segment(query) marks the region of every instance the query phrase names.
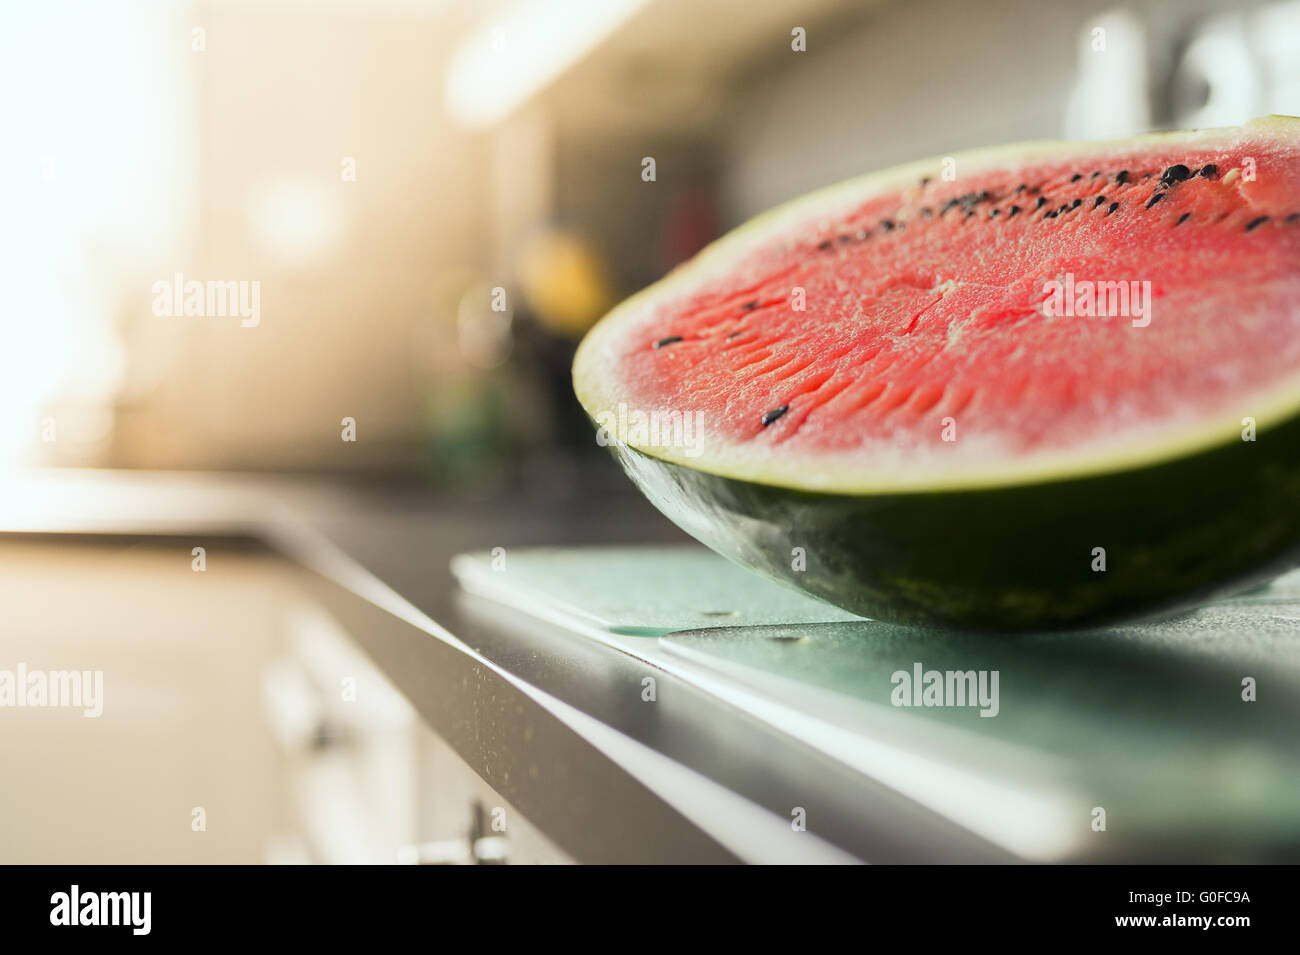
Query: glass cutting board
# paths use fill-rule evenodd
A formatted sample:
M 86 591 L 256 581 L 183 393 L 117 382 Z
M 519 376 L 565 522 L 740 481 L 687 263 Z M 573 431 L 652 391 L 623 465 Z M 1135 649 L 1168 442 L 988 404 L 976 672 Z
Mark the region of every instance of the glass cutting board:
M 452 567 L 466 590 L 564 625 L 669 670 L 1028 859 L 1143 859 L 1148 851 L 1208 861 L 1294 859 L 1300 851 L 1300 573 L 1177 616 L 1067 634 L 976 635 L 903 627 L 856 617 L 748 573 L 702 547 L 508 550 L 503 564 L 487 553 L 458 556 Z M 952 702 L 946 674 L 966 688 L 966 676 L 998 673 L 996 716 L 979 716 L 994 705 L 929 705 L 914 686 L 919 666 L 922 688 L 930 671 L 945 677 L 941 702 Z M 1243 701 L 1243 680 L 1255 681 L 1255 702 Z M 1093 830 L 1097 808 L 1106 810 L 1106 831 Z

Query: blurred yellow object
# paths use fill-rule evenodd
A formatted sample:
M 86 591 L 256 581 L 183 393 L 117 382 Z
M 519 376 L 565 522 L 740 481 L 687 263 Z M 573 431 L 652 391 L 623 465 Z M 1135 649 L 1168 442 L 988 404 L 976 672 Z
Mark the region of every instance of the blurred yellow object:
M 518 272 L 524 295 L 541 324 L 552 332 L 577 339 L 613 306 L 614 296 L 604 261 L 592 246 L 576 236 L 556 230 L 548 230 L 539 233 L 527 242 L 520 254 Z

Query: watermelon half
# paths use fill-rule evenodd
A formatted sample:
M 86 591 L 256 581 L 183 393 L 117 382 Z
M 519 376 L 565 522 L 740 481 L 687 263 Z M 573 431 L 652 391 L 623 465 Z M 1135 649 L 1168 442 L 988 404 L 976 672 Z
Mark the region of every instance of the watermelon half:
M 1270 576 L 1300 561 L 1300 119 L 1272 116 L 1234 128 L 1158 134 L 1112 143 L 1030 143 L 929 160 L 861 177 L 782 206 L 733 232 L 605 317 L 581 344 L 573 367 L 577 396 L 633 480 L 661 511 L 698 539 L 743 565 L 867 617 L 1000 630 L 1075 626 L 1172 608 Z

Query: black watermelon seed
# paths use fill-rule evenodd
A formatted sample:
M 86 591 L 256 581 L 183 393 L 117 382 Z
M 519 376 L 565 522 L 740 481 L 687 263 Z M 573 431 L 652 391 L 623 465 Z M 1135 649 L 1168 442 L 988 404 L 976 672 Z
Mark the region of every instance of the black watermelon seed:
M 1072 207 L 1068 205 L 1063 205 L 1056 210 L 1056 214 L 1059 215 L 1068 211 Z
M 743 329 L 742 331 L 737 331 L 730 334 L 726 336 L 726 340 L 730 340 L 742 334 Z
M 1022 183 L 1023 184 L 1018 185 L 1015 191 L 1015 194 L 1018 195 L 1024 192 L 1027 188 L 1026 184 Z
M 1076 182 L 1082 178 L 1082 174 L 1075 174 L 1071 177 L 1070 182 Z
M 933 214 L 932 210 L 928 207 L 922 207 L 920 211 L 922 216 L 925 218 L 930 218 Z
M 1118 184 L 1124 184 L 1128 179 L 1128 170 L 1121 170 L 1116 176 L 1114 181 Z
M 1300 212 L 1290 213 L 1285 219 L 1284 222 L 1293 222 L 1300 219 Z
M 1075 198 L 1070 205 L 1070 209 L 1077 209 L 1081 204 L 1081 198 Z
M 1094 202 L 1094 209 L 1098 207 L 1104 203 L 1106 199 L 1106 195 L 1102 194 L 1097 196 Z
M 1165 197 L 1165 193 L 1158 193 L 1160 192 L 1154 194 L 1146 205 L 1145 209 L 1150 209 L 1159 201 Z
M 833 243 L 829 240 L 824 240 L 818 244 L 818 249 L 823 250 L 823 251 L 832 248 Z
M 1047 203 L 1047 198 L 1043 196 L 1039 196 L 1037 200 L 1035 205 L 1035 209 L 1039 209 Z
M 1162 183 L 1171 184 L 1180 182 L 1190 177 L 1191 172 L 1187 166 L 1183 164 L 1176 164 L 1167 168 L 1163 173 L 1161 177 Z
M 990 210 L 989 219 L 995 219 L 999 214 L 1000 210 L 996 208 Z
M 741 308 L 745 310 L 751 310 L 757 308 L 758 304 L 758 300 L 753 300 L 743 304 Z
M 1190 217 L 1191 213 L 1185 213 L 1177 220 L 1176 225 L 1180 225 Z
M 656 349 L 679 342 L 684 339 L 680 336 L 669 336 L 656 341 L 653 346 Z
M 784 415 L 790 409 L 788 404 L 773 409 L 767 412 L 762 416 L 761 421 L 763 427 L 767 427 Z
M 1145 180 L 1151 178 L 1152 174 L 1148 172 L 1144 174 L 1142 178 Z
M 969 210 L 966 215 L 966 219 L 969 219 L 975 215 L 975 211 L 973 210 Z
M 958 204 L 958 199 L 954 198 L 945 202 L 940 211 L 940 216 L 941 216 Z
M 1017 205 L 1012 205 L 1008 211 L 1008 219 L 1012 218 L 1021 211 L 1021 207 Z
M 1217 165 L 1213 164 L 1207 164 L 1199 170 L 1198 175 L 1205 178 L 1210 178 L 1216 176 L 1218 171 Z
M 1092 172 L 1090 178 L 1096 178 L 1101 175 L 1101 173 L 1099 169 L 1098 171 L 1096 171 Z
M 881 227 L 887 232 L 892 231 L 895 227 L 895 223 L 889 220 L 882 220 Z
M 1042 216 L 1044 219 L 1053 218 L 1057 217 L 1060 213 L 1060 210 L 1050 210 Z
M 838 241 L 842 244 L 847 243 L 851 240 L 851 236 L 847 234 L 843 234 L 838 237 Z
M 1119 206 L 1119 202 L 1113 202 L 1108 208 L 1107 215 L 1113 214 L 1117 210 Z
M 1250 232 L 1267 221 L 1271 217 L 1267 216 L 1260 216 L 1248 223 L 1245 229 L 1246 232 Z

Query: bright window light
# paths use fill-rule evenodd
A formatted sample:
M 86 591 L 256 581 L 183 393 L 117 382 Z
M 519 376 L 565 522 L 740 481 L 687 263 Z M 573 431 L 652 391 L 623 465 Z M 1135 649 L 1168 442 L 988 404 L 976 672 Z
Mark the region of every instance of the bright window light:
M 448 70 L 445 93 L 448 110 L 453 117 L 471 126 L 488 126 L 505 117 L 597 46 L 642 7 L 649 0 L 524 0 L 506 11 L 465 42 L 454 56 Z

